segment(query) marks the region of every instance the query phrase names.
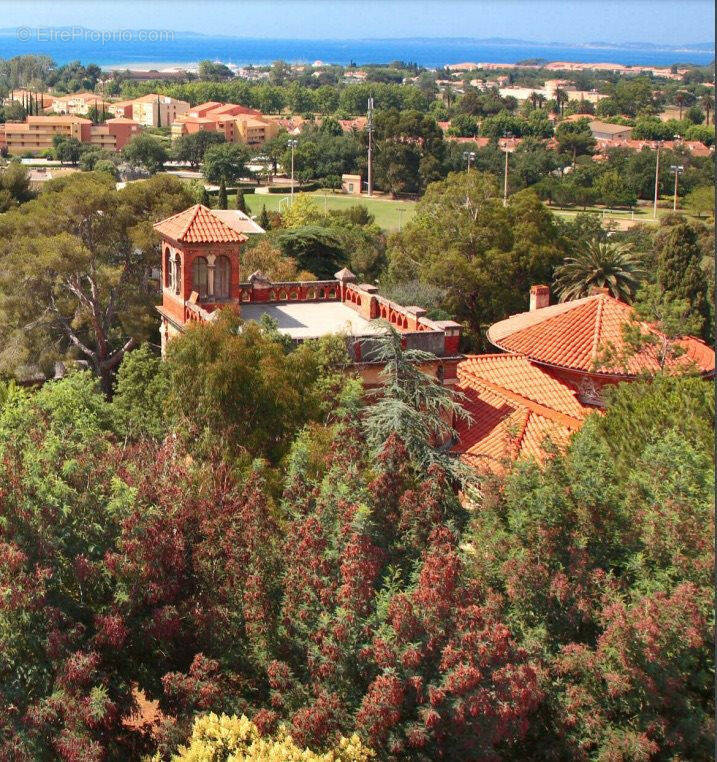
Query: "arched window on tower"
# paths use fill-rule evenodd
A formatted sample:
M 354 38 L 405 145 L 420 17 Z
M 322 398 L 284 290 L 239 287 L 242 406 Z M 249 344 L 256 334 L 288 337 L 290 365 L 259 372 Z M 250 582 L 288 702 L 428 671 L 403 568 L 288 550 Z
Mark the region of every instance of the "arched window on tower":
M 164 285 L 166 288 L 170 288 L 172 283 L 172 268 L 171 253 L 169 247 L 166 247 L 164 251 Z
M 223 255 L 217 257 L 215 262 L 214 283 L 214 295 L 218 298 L 228 298 L 230 293 L 230 284 L 231 266 L 229 258 Z
M 204 257 L 197 257 L 193 260 L 192 267 L 192 290 L 197 292 L 200 299 L 206 298 L 208 291 L 208 270 L 207 259 Z

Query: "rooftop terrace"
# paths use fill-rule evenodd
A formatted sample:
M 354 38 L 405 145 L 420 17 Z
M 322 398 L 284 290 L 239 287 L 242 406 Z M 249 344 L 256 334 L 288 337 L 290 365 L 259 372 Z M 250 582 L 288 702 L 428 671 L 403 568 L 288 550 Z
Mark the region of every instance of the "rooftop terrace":
M 382 331 L 380 326 L 367 320 L 343 302 L 329 301 L 321 302 L 286 303 L 274 304 L 242 304 L 241 314 L 244 319 L 259 321 L 264 313 L 277 322 L 279 331 L 293 339 L 302 339 L 315 338 L 329 334 L 340 334 L 354 337 L 374 335 Z

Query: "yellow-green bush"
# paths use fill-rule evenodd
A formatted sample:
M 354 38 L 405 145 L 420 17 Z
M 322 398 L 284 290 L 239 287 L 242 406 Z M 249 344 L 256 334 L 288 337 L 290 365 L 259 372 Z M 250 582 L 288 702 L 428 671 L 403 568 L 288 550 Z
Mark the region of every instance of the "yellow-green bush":
M 335 748 L 323 753 L 317 753 L 307 749 L 300 749 L 282 728 L 275 736 L 262 737 L 255 724 L 245 717 L 210 714 L 197 718 L 193 724 L 192 735 L 187 747 L 181 747 L 173 762 L 367 762 L 374 757 L 373 751 L 364 746 L 356 735 L 341 739 Z

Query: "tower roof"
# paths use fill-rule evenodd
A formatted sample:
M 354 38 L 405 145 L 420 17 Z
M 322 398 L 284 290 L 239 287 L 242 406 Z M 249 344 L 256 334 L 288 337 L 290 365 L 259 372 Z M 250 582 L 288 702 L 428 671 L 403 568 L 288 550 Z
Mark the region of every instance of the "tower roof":
M 188 243 L 219 243 L 242 242 L 247 240 L 247 236 L 231 227 L 221 220 L 219 216 L 203 205 L 197 204 L 177 214 L 163 220 L 154 225 L 154 229 L 162 235 L 177 241 Z
M 601 354 L 611 346 L 619 356 L 626 347 L 622 328 L 634 318 L 634 308 L 608 295 L 600 293 L 586 297 L 514 315 L 491 326 L 486 334 L 493 345 L 507 352 L 522 355 L 546 365 L 595 374 L 632 377 L 642 372 L 659 370 L 659 362 L 655 346 L 649 345 L 627 358 L 624 365 L 619 360 L 610 366 L 598 366 Z M 667 362 L 671 365 L 684 365 L 692 361 L 702 373 L 715 372 L 715 353 L 710 347 L 694 337 L 684 337 L 678 340 L 684 351 L 681 356 Z M 653 326 L 643 323 L 640 329 L 658 336 L 663 335 Z

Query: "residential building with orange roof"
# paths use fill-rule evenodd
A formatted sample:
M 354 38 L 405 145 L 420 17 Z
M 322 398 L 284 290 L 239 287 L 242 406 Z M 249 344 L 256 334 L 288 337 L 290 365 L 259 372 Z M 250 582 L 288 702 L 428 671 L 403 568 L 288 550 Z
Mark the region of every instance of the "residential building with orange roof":
M 46 116 L 27 116 L 24 122 L 0 124 L 0 146 L 5 147 L 10 154 L 39 153 L 53 148 L 53 140 L 56 135 L 71 138 L 112 151 L 120 150 L 141 128 L 137 123 L 123 118 L 111 119 L 96 126 L 88 119 L 75 115 L 48 115 Z
M 133 100 L 131 119 L 146 127 L 169 126 L 190 109 L 190 104 L 186 101 L 175 99 L 168 96 L 152 93 Z
M 90 92 L 82 92 L 55 97 L 51 109 L 54 113 L 64 115 L 85 115 L 89 111 L 90 107 L 95 106 L 100 112 L 108 110 L 110 103 L 104 100 L 101 94 Z
M 633 307 L 611 296 L 605 289 L 595 289 L 595 293 L 583 298 L 549 305 L 549 290 L 547 286 L 533 286 L 531 293 L 532 309 L 493 324 L 488 330 L 487 338 L 498 349 L 527 357 L 532 361 L 557 372 L 580 388 L 589 389 L 588 400 L 605 384 L 634 379 L 646 373 L 654 373 L 662 369 L 656 345 L 649 343 L 637 352 L 629 352 L 624 336 L 624 327 L 636 320 Z M 714 350 L 698 339 L 688 336 L 677 340 L 684 351 L 680 356 L 666 361 L 668 367 L 677 370 L 694 366 L 695 370 L 706 375 L 714 375 L 715 361 Z M 661 339 L 665 338 L 655 327 L 645 323 L 638 323 L 642 332 Z
M 272 282 L 258 271 L 246 276 L 241 271 L 242 249 L 248 237 L 242 224 L 225 212 L 219 213 L 198 204 L 184 211 L 155 224 L 154 228 L 161 237 L 162 265 L 162 304 L 157 308 L 161 317 L 161 339 L 163 352 L 169 341 L 193 324 L 213 321 L 222 307 L 232 309 L 246 320 L 259 321 L 265 314 L 275 320 L 279 331 L 297 342 L 330 334 L 343 335 L 350 356 L 367 385 L 379 385 L 381 365 L 370 358 L 376 335 L 385 330 L 372 321 L 381 317 L 398 331 L 407 347 L 428 350 L 434 357 L 420 366 L 447 386 L 456 384 L 459 356 L 460 325 L 452 321 L 434 321 L 426 318 L 426 310 L 413 306 L 404 307 L 379 295 L 376 285 L 357 283 L 354 275 L 344 267 L 332 279 L 312 281 Z
M 658 351 L 664 337 L 654 326 L 636 321 L 633 308 L 609 295 L 605 289 L 597 289 L 588 297 L 550 305 L 548 286 L 538 285 L 531 288 L 529 310 L 493 324 L 487 331 L 488 341 L 504 353 L 470 357 L 460 362 L 458 370 L 458 388 L 466 397 L 466 405 L 474 420 L 457 424 L 458 438 L 454 450 L 472 467 L 496 471 L 515 458 L 528 455 L 542 461 L 546 451 L 542 441 L 548 436 L 554 445 L 563 446 L 580 427 L 587 415 L 603 407 L 602 390 L 606 385 L 633 381 L 644 375 L 658 372 L 665 365 L 668 369 L 692 371 L 713 379 L 715 372 L 715 351 L 697 338 L 687 336 L 674 340 L 683 353 L 661 361 Z M 657 344 L 647 343 L 638 351 L 630 351 L 625 342 L 624 327 L 631 324 L 661 341 Z
M 227 142 L 243 143 L 253 147 L 258 147 L 278 133 L 280 126 L 278 122 L 263 116 L 260 111 L 236 104 L 213 102 L 208 102 L 192 108 L 175 119 L 171 125 L 171 136 L 174 141 L 182 135 L 205 131 L 217 132 L 223 135 Z

